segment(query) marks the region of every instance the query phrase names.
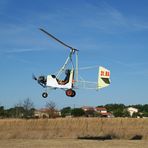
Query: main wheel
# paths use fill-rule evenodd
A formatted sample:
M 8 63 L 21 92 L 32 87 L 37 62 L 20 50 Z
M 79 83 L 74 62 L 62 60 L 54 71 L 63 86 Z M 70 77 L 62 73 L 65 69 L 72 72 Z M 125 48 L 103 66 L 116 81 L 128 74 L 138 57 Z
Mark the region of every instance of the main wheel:
M 77 94 L 76 93 L 73 89 L 71 97 L 73 97 Z
M 66 94 L 67 96 L 71 96 L 73 94 L 73 90 L 72 89 L 68 89 L 67 91 L 66 89 Z
M 43 98 L 47 98 L 48 94 L 47 92 L 43 92 L 42 95 Z
M 76 94 L 77 93 L 73 90 L 71 89 L 67 89 L 69 90 L 66 90 L 66 95 L 70 97 L 74 97 Z

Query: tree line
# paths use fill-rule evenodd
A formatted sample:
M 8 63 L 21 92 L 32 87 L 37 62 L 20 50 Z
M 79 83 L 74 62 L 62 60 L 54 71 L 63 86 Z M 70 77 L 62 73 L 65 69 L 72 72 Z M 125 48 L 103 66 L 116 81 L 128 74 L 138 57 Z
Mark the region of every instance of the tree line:
M 107 112 L 112 113 L 113 116 L 116 117 L 130 117 L 130 114 L 128 110 L 127 109 L 127 108 L 132 107 L 138 109 L 138 112 L 137 113 L 133 113 L 132 117 L 148 117 L 148 104 L 143 104 L 145 105 L 140 104 L 136 105 L 132 105 L 116 104 L 108 104 L 104 105 L 100 105 L 96 107 L 103 107 L 107 109 Z M 76 108 L 66 107 L 61 110 L 61 116 L 64 117 L 69 115 L 77 117 L 80 116 L 84 116 L 88 117 L 86 116 L 97 117 L 101 117 L 102 115 L 94 110 L 91 110 L 85 111 L 81 108 Z
M 35 110 L 33 102 L 28 98 L 26 99 L 22 102 L 15 105 L 14 106 L 14 107 L 7 109 L 4 108 L 4 106 L 0 106 L 0 118 L 33 118 L 34 116 L 34 112 Z
M 133 114 L 132 117 L 138 117 L 136 116 L 143 117 L 148 117 L 148 104 L 143 104 L 145 105 L 140 104 L 136 105 L 131 105 L 117 104 L 108 104 L 104 106 L 109 112 L 112 112 L 115 117 L 128 117 L 130 116 L 128 110 L 127 112 L 127 108 L 132 107 L 138 109 L 138 112 Z
M 7 109 L 4 108 L 4 106 L 0 106 L 0 118 L 34 118 L 34 113 L 36 109 L 35 110 L 34 103 L 30 100 L 32 99 L 27 98 L 22 102 L 15 105 L 14 106 L 14 107 Z M 143 104 L 133 105 L 115 104 L 108 104 L 104 105 L 100 105 L 95 107 L 103 107 L 107 109 L 107 112 L 113 113 L 114 117 L 130 117 L 130 115 L 128 111 L 127 110 L 128 107 L 133 107 L 138 109 L 138 112 L 133 114 L 132 117 L 148 117 L 148 104 L 141 105 Z M 82 108 L 77 108 L 65 107 L 60 110 L 61 114 L 60 116 L 63 117 L 69 116 L 78 117 L 82 116 L 89 117 L 87 116 L 96 117 L 101 117 L 101 114 L 93 110 L 84 111 Z M 56 104 L 52 101 L 50 101 L 46 103 L 45 108 L 48 108 L 49 110 L 48 115 L 49 113 L 49 118 L 51 118 L 55 117 L 55 116 L 54 112 L 57 111 L 56 106 Z

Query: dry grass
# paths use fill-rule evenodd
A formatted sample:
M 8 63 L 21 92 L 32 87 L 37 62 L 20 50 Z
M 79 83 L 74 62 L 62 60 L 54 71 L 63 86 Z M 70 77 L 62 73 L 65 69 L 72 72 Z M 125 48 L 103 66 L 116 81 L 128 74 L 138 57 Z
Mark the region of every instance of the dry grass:
M 86 140 L 68 139 L 50 139 L 52 140 L 47 139 L 43 140 L 43 139 L 38 140 L 34 139 L 11 139 L 7 140 L 0 140 L 0 148 L 91 148 L 112 148 L 147 148 L 148 144 L 148 141 L 144 140 L 137 141 L 125 140 L 116 140 L 100 141 Z
M 67 138 L 88 137 L 92 137 L 105 136 L 109 135 L 114 139 L 130 139 L 135 136 L 138 135 L 142 137 L 142 139 L 148 140 L 148 119 L 123 118 L 67 118 L 69 119 L 63 118 L 64 119 L 59 118 L 57 119 L 39 119 L 31 120 L 9 119 L 1 119 L 0 122 L 0 139 L 40 139 Z

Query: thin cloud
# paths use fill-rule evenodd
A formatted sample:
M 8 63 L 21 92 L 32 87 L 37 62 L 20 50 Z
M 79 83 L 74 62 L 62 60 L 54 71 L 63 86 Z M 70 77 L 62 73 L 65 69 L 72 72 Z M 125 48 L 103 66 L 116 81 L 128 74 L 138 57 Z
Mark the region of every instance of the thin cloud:
M 26 49 L 28 48 L 24 49 L 13 49 L 5 51 L 5 53 L 9 53 L 7 54 L 11 53 L 9 54 L 14 53 L 19 53 L 32 52 L 40 51 L 47 50 L 45 49 L 41 49 L 37 48 L 39 49 L 35 48 L 37 49 L 30 48 Z
M 104 59 L 108 60 L 109 63 L 113 63 L 111 64 L 114 65 L 116 67 L 115 65 L 117 65 L 118 68 L 120 68 L 120 72 L 118 70 L 118 74 L 119 73 L 123 73 L 127 75 L 132 76 L 136 77 L 134 76 L 146 77 L 148 74 L 148 68 L 147 70 L 148 63 L 144 62 L 134 62 L 128 63 L 124 61 L 119 60 L 115 59 L 105 58 Z
M 145 23 L 140 24 L 139 22 L 135 22 L 134 24 L 133 22 L 133 26 L 138 29 L 143 30 L 148 30 L 148 22 L 147 24 Z
M 110 4 L 106 2 L 100 3 L 102 2 L 95 4 L 91 3 L 87 3 L 89 4 L 89 7 L 87 8 L 91 9 L 88 11 L 90 12 L 88 17 L 87 18 L 83 20 L 83 26 L 86 27 L 90 28 L 94 28 L 98 29 L 95 31 L 98 31 L 106 33 L 118 33 L 135 31 L 142 30 L 147 30 L 148 28 L 148 22 L 144 23 L 141 19 L 142 18 L 137 18 L 136 21 L 134 20 L 135 16 L 128 16 L 124 14 L 124 13 L 120 11 L 116 8 L 110 5 Z
M 89 3 L 88 9 L 90 9 L 89 12 L 89 17 L 85 18 L 83 24 L 86 27 L 92 28 L 96 28 L 97 30 L 95 31 L 99 31 L 109 33 L 113 33 L 118 31 L 119 33 L 119 29 L 124 28 L 122 27 L 126 28 L 129 27 L 128 21 L 127 20 L 123 14 L 119 11 L 111 6 L 107 3 L 103 2 L 105 3 L 100 3 L 96 5 L 97 4 L 93 5 L 91 4 L 93 3 Z

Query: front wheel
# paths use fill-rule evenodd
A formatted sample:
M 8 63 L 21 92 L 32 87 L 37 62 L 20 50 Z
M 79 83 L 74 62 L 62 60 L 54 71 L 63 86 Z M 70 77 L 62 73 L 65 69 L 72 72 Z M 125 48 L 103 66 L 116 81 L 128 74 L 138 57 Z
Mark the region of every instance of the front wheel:
M 43 92 L 42 95 L 43 98 L 47 98 L 48 94 L 47 92 Z

